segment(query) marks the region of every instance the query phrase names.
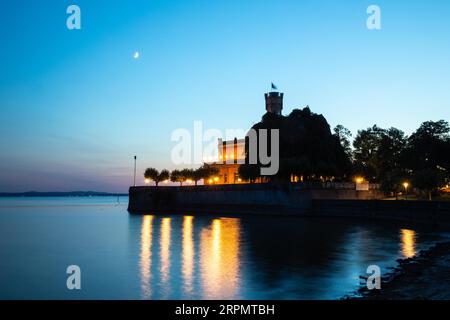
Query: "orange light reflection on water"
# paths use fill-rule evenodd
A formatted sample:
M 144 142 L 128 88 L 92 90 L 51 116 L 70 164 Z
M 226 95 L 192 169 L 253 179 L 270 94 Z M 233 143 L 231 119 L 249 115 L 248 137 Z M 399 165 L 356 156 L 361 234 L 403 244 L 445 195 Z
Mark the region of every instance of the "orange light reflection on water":
M 164 285 L 169 280 L 170 263 L 170 256 L 171 234 L 171 218 L 163 218 L 161 222 L 160 237 L 160 271 L 161 281 Z
M 153 221 L 154 217 L 147 215 L 142 218 L 141 233 L 141 240 L 140 261 L 141 283 L 142 298 L 146 299 L 150 298 L 151 294 L 151 287 L 150 283 L 151 275 L 151 268 L 152 256 L 151 258 L 152 243 Z
M 183 281 L 184 289 L 187 294 L 191 294 L 193 290 L 193 282 L 194 260 L 194 251 L 193 228 L 193 216 L 183 216 L 183 224 L 182 255 L 182 269 Z
M 404 258 L 410 258 L 416 255 L 416 233 L 415 231 L 406 229 L 402 229 L 401 232 L 401 248 Z
M 182 221 L 181 258 L 181 278 L 183 282 L 183 290 L 186 297 L 192 297 L 195 292 L 194 283 L 195 275 L 198 274 L 200 282 L 200 295 L 206 299 L 226 299 L 237 298 L 240 283 L 240 236 L 241 228 L 239 219 L 225 218 L 213 219 L 210 224 L 200 230 L 199 237 L 198 252 L 196 252 L 194 229 L 194 216 L 184 216 Z M 171 266 L 178 264 L 170 259 L 179 258 L 171 253 L 173 245 L 176 251 L 177 243 L 171 243 L 177 239 L 172 237 L 172 218 L 161 218 L 159 228 L 159 235 L 154 232 L 156 220 L 154 216 L 147 215 L 142 218 L 141 231 L 140 257 L 139 262 L 141 282 L 142 299 L 148 299 L 155 295 L 165 297 L 170 297 L 170 291 Z M 155 245 L 154 241 L 159 241 L 156 245 L 159 250 L 159 272 L 160 288 L 158 292 L 152 290 L 152 267 L 156 260 L 152 259 L 152 249 Z M 152 239 L 156 234 L 160 239 Z M 196 262 L 198 257 L 198 271 Z
M 236 298 L 239 286 L 240 276 L 240 224 L 238 219 L 226 218 L 213 220 L 210 227 L 201 231 L 200 238 L 200 259 L 201 273 L 202 293 L 205 299 L 227 299 Z

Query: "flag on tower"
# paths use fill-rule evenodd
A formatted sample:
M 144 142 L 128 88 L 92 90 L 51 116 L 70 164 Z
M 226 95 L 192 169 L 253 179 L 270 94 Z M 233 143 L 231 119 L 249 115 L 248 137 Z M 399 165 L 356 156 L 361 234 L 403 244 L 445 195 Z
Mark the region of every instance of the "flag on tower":
M 277 86 L 273 83 L 271 83 L 271 87 L 273 90 L 277 90 Z

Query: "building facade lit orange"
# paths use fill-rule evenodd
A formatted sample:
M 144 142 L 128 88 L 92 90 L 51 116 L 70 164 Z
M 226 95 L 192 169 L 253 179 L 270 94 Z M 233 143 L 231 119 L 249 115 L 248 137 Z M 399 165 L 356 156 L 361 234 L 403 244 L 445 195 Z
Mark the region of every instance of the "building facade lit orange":
M 211 164 L 211 166 L 218 169 L 218 174 L 209 178 L 210 179 L 205 180 L 205 184 L 236 184 L 247 183 L 241 179 L 238 172 L 240 164 L 245 162 L 245 139 L 236 139 L 229 141 L 224 141 L 221 139 L 219 139 L 218 144 L 218 161 Z

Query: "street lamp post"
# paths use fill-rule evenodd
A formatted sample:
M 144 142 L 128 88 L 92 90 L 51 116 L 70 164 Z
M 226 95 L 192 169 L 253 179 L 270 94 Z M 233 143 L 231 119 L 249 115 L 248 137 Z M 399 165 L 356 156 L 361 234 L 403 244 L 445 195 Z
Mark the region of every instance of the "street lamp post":
M 409 183 L 405 182 L 404 181 L 403 185 L 405 189 L 405 200 L 408 200 L 408 189 Z
M 135 188 L 136 184 L 136 166 L 137 156 L 134 156 L 134 176 L 133 185 Z

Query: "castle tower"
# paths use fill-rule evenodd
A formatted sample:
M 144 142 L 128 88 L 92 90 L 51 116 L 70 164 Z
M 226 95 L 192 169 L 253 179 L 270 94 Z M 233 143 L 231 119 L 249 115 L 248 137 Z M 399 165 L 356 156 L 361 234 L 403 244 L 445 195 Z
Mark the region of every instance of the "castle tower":
M 282 114 L 283 102 L 283 95 L 285 94 L 278 92 L 270 92 L 265 94 L 266 110 L 267 112 L 277 114 L 275 115 L 280 115 Z

